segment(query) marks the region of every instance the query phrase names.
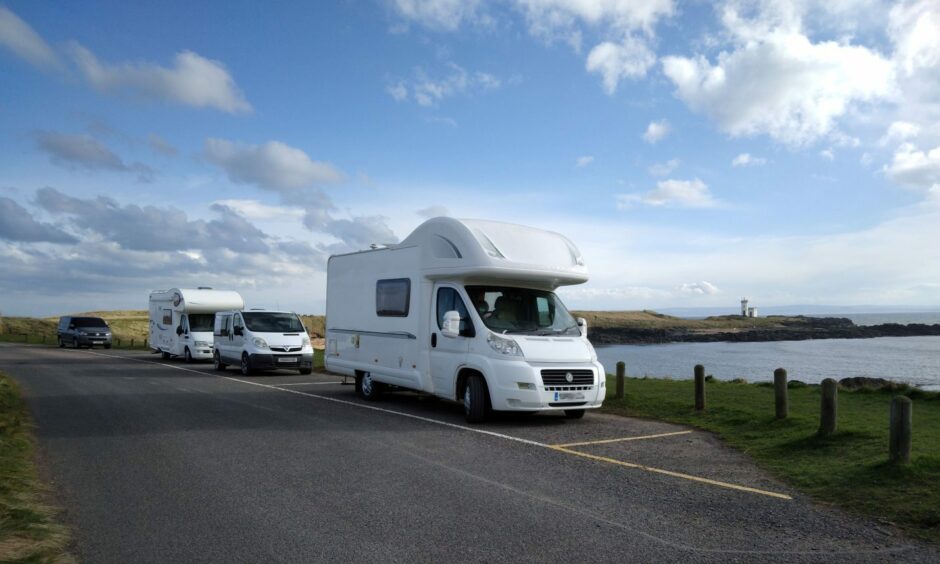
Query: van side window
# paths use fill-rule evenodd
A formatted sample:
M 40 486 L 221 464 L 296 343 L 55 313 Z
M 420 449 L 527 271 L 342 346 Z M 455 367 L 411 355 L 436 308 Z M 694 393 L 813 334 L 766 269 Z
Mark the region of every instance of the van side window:
M 229 336 L 230 332 L 229 329 L 229 325 L 231 321 L 231 316 L 221 316 L 219 323 L 219 329 L 218 336 Z
M 437 293 L 437 320 L 438 328 L 442 329 L 444 316 L 449 311 L 457 311 L 460 317 L 460 326 L 459 331 L 461 336 L 473 336 L 474 334 L 472 323 L 469 318 L 468 311 L 459 293 L 453 288 L 445 287 L 440 287 Z
M 172 309 L 163 309 L 163 318 L 162 323 L 164 326 L 168 326 L 172 325 Z
M 244 325 L 242 319 L 240 315 L 234 315 L 232 325 L 233 329 L 233 333 L 234 333 L 234 329 L 243 329 Z
M 392 279 L 378 280 L 376 286 L 376 312 L 378 316 L 407 317 L 409 313 L 410 301 L 410 279 L 404 278 Z

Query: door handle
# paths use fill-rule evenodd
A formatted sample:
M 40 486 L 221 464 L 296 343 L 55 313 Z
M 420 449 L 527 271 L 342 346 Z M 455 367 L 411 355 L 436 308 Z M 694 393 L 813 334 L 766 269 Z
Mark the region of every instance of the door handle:
M 436 347 L 437 341 L 437 335 L 436 333 L 432 333 L 431 338 L 431 346 L 432 348 Z

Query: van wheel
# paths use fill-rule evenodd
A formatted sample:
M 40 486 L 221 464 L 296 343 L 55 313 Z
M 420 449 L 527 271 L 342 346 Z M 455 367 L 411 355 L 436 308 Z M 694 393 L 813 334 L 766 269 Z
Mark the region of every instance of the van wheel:
M 581 419 L 585 414 L 585 409 L 569 409 L 565 411 L 565 417 L 569 419 Z
M 467 422 L 472 423 L 478 423 L 482 422 L 486 419 L 488 403 L 487 390 L 485 382 L 482 376 L 474 374 L 468 377 L 464 390 L 464 395 L 463 399 L 465 415 Z
M 81 348 L 80 347 L 77 337 L 73 337 L 72 342 L 72 344 L 73 348 L 77 349 Z
M 254 374 L 254 370 L 251 365 L 249 355 L 244 352 L 241 358 L 240 369 L 242 376 L 250 376 Z
M 106 349 L 110 349 L 112 348 L 112 344 L 106 344 L 102 346 L 104 347 L 102 348 Z
M 301 375 L 308 375 L 312 374 L 312 368 L 302 368 L 298 370 Z
M 187 347 L 185 347 L 184 352 L 184 362 L 188 363 L 192 363 L 193 361 L 193 357 L 192 357 L 190 349 Z
M 384 390 L 384 384 L 373 380 L 370 372 L 357 373 L 355 386 L 357 395 L 361 398 L 367 401 L 374 401 L 378 400 Z
M 57 337 L 57 343 L 60 349 L 65 347 L 65 343 L 62 341 L 61 337 Z
M 161 358 L 165 360 L 169 360 L 170 359 L 172 355 L 169 353 L 165 351 L 161 351 Z
M 213 356 L 213 365 L 216 371 L 222 371 L 226 369 L 226 364 L 223 363 L 219 354 L 217 350 Z

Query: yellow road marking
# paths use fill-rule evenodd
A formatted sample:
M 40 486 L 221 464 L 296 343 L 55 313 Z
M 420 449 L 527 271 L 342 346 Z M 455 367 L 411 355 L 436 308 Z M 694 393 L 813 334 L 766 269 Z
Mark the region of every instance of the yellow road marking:
M 792 500 L 791 496 L 784 494 L 729 483 L 653 467 L 618 460 L 606 457 L 589 454 L 554 445 L 546 445 L 548 448 L 569 454 L 625 467 L 638 469 L 650 472 L 726 488 L 741 491 L 758 494 L 781 499 Z
M 682 431 L 664 433 L 642 436 L 635 436 L 612 439 L 608 439 L 573 443 L 550 445 L 554 447 L 565 448 L 578 446 L 582 446 L 604 444 L 619 442 L 641 440 L 652 439 L 673 436 L 692 433 L 691 429 Z

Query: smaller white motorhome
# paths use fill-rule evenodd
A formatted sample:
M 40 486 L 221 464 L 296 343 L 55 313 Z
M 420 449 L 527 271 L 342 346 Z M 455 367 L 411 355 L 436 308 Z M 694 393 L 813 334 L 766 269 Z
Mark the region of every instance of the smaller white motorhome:
M 468 422 L 482 421 L 489 409 L 513 411 L 563 411 L 568 418 L 580 418 L 587 409 L 600 407 L 606 395 L 606 375 L 587 336 L 586 322 L 571 315 L 553 290 L 560 286 L 584 283 L 589 278 L 580 252 L 570 240 L 557 233 L 506 223 L 441 217 L 427 220 L 401 243 L 348 254 L 331 256 L 328 263 L 325 364 L 329 370 L 356 378 L 356 392 L 366 400 L 375 400 L 388 385 L 417 390 L 462 402 Z
M 244 308 L 245 303 L 240 294 L 234 291 L 216 290 L 206 287 L 200 287 L 196 289 L 174 289 L 151 292 L 149 303 L 149 341 L 151 349 L 162 354 L 164 359 L 179 355 L 189 362 L 198 359 L 211 359 L 213 355 L 213 329 L 215 313 L 220 311 Z

